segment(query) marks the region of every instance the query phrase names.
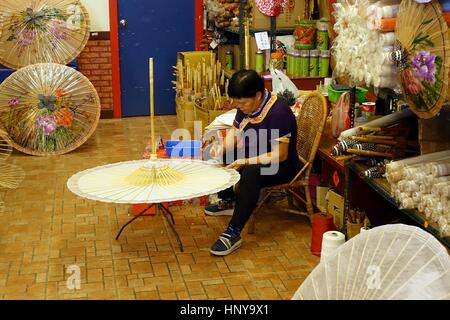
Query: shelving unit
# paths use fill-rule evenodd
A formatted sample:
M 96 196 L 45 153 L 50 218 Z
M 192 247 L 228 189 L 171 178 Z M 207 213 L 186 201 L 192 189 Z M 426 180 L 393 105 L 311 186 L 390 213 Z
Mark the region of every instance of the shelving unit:
M 356 181 L 356 179 L 361 179 L 365 184 L 385 201 L 388 205 L 396 208 L 396 210 L 406 217 L 414 221 L 418 225 L 435 236 L 440 241 L 450 249 L 450 236 L 446 237 L 442 236 L 436 223 L 428 220 L 423 214 L 416 210 L 400 209 L 390 193 L 390 186 L 386 179 L 374 179 L 359 176 L 359 173 L 366 169 L 366 166 L 356 162 L 351 161 L 346 164 L 345 169 L 346 182 L 345 189 L 345 199 L 346 203 L 345 208 L 345 215 L 347 215 L 349 208 L 354 206 L 354 199 L 362 195 L 357 193 L 357 188 L 353 185 Z M 363 199 L 367 201 L 367 208 L 372 203 L 368 201 L 374 201 L 373 197 L 369 197 L 373 199 Z M 372 215 L 372 219 L 369 215 L 369 220 L 373 221 L 374 215 Z

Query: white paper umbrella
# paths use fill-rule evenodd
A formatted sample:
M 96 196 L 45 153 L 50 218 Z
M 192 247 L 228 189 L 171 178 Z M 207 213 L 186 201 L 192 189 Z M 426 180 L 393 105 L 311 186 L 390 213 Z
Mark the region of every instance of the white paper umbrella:
M 429 233 L 417 227 L 399 224 L 381 226 L 359 234 L 338 248 L 335 253 L 320 263 L 304 281 L 294 295 L 293 299 L 310 300 L 412 300 L 418 299 L 437 300 L 450 298 L 450 258 L 445 247 Z
M 88 40 L 90 23 L 88 13 L 79 0 L 1 0 L 0 5 L 0 63 L 12 69 L 17 69 L 34 63 L 49 62 L 67 64 L 80 54 Z
M 68 188 L 74 193 L 82 197 L 97 201 L 132 204 L 147 203 L 159 203 L 171 201 L 189 199 L 218 192 L 236 184 L 240 177 L 237 171 L 216 166 L 200 160 L 172 159 L 159 159 L 157 160 L 144 160 L 121 162 L 93 168 L 82 171 L 72 176 L 67 183 Z M 156 169 L 156 174 L 152 169 Z

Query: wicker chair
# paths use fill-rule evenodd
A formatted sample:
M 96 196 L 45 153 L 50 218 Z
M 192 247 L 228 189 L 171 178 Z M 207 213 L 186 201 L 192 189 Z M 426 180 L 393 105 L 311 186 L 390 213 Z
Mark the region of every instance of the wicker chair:
M 257 214 L 266 201 L 273 192 L 285 190 L 288 197 L 291 201 L 292 196 L 306 204 L 307 213 L 301 212 L 297 210 L 287 210 L 300 214 L 305 214 L 311 219 L 314 210 L 310 194 L 309 181 L 310 174 L 315 156 L 318 149 L 328 113 L 326 99 L 318 92 L 313 92 L 307 96 L 300 111 L 297 121 L 298 130 L 297 135 L 297 153 L 302 165 L 303 165 L 297 174 L 291 182 L 285 184 L 273 186 L 266 189 L 267 191 L 264 196 L 255 209 L 250 219 L 248 227 L 248 233 L 254 233 Z M 305 197 L 299 194 L 297 189 L 304 189 Z M 292 201 L 288 202 L 292 205 Z

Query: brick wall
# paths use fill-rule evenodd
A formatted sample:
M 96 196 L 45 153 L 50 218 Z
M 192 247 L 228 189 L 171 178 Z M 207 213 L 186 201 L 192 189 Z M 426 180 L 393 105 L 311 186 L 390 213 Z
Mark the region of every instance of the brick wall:
M 91 33 L 91 36 L 86 46 L 78 58 L 80 72 L 84 74 L 89 79 L 96 89 L 101 100 L 102 118 L 113 118 L 113 112 L 112 81 L 111 58 L 111 52 L 110 47 L 109 32 L 99 32 L 95 33 Z

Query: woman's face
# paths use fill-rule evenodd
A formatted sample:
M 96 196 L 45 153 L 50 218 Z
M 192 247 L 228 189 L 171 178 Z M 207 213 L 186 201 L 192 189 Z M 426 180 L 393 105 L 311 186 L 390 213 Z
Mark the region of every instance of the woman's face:
M 245 114 L 249 114 L 255 111 L 260 107 L 261 103 L 261 99 L 262 95 L 261 92 L 258 92 L 255 97 L 249 98 L 245 98 L 233 99 L 233 104 Z

